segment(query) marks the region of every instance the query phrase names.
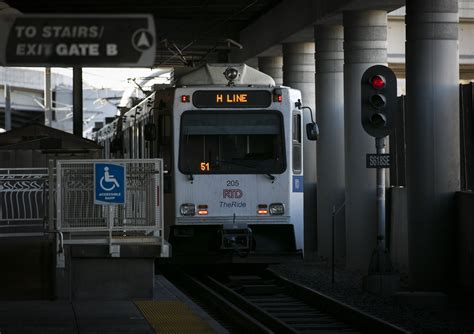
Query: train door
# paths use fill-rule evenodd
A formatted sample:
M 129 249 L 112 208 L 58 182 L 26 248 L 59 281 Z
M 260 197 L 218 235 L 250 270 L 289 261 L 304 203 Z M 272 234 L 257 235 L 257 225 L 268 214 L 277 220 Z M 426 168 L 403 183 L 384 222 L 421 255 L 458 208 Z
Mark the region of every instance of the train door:
M 292 122 L 291 129 L 292 129 L 291 136 L 291 167 L 290 204 L 290 222 L 294 225 L 295 237 L 298 248 L 303 249 L 304 239 L 304 209 L 303 205 L 304 201 L 303 192 L 303 186 L 304 182 L 303 175 L 303 139 L 302 135 L 303 121 L 301 110 L 296 109 L 292 111 L 291 124 Z

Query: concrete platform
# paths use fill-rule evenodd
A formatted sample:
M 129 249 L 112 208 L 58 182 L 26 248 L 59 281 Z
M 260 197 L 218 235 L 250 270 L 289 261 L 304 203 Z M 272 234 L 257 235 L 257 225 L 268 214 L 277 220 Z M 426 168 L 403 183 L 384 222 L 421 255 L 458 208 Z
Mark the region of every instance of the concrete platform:
M 159 301 L 166 301 L 173 300 L 180 301 L 186 305 L 191 309 L 193 313 L 203 320 L 215 333 L 221 333 L 225 334 L 229 332 L 224 328 L 216 321 L 205 311 L 198 305 L 196 304 L 164 277 L 161 275 L 155 275 L 155 283 L 154 300 Z
M 86 333 L 154 333 L 143 316 L 131 301 L 103 302 L 98 301 L 84 302 L 40 301 L 19 301 L 15 302 L 0 302 L 0 333 L 5 334 L 56 333 L 73 334 Z
M 0 334 L 26 334 L 59 333 L 63 334 L 106 333 L 154 333 L 159 331 L 154 322 L 154 328 L 137 306 L 140 301 L 135 300 L 123 301 L 105 301 L 96 300 L 88 301 L 0 301 Z M 214 333 L 227 333 L 227 331 L 202 309 L 177 289 L 163 276 L 155 276 L 155 287 L 153 300 L 148 300 L 149 303 L 162 306 L 178 304 L 191 312 L 193 317 L 206 326 Z M 175 318 L 174 322 L 186 324 L 186 319 L 180 320 Z

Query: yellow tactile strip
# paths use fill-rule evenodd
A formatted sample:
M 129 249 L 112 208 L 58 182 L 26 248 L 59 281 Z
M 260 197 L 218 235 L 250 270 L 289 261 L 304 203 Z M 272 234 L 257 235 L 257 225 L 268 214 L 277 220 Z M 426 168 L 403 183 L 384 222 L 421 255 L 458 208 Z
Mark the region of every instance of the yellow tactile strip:
M 185 333 L 201 334 L 214 333 L 207 323 L 200 318 L 184 303 L 176 300 L 165 300 L 163 301 L 135 301 L 135 303 L 141 312 L 155 331 L 157 333 L 174 333 L 178 334 Z

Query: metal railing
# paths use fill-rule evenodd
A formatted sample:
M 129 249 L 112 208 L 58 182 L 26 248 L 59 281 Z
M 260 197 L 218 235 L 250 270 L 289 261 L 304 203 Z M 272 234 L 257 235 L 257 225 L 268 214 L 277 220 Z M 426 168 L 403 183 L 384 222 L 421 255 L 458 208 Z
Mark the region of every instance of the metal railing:
M 30 168 L 0 169 L 0 237 L 26 237 L 56 235 L 58 266 L 64 266 L 64 244 L 108 244 L 111 256 L 120 256 L 120 245 L 125 243 L 144 244 L 148 243 L 161 245 L 161 256 L 165 257 L 169 256 L 169 249 L 164 237 L 163 208 L 163 190 L 162 159 L 130 160 L 74 160 L 50 161 L 49 168 Z M 126 188 L 123 204 L 102 204 L 95 201 L 94 163 L 107 163 L 123 165 L 125 170 L 124 181 Z
M 148 237 L 158 238 L 163 246 L 164 242 L 162 200 L 162 159 L 145 159 L 141 160 L 123 159 L 121 160 L 71 160 L 57 161 L 56 168 L 56 227 L 59 232 L 65 234 L 65 243 L 102 243 L 107 239 L 113 253 L 112 247 L 114 243 L 121 243 L 140 238 L 142 243 Z M 94 163 L 111 163 L 125 166 L 125 199 L 124 204 L 101 204 L 95 201 L 95 188 Z
M 0 237 L 31 236 L 35 236 L 44 235 L 48 230 L 48 169 L 44 168 L 16 168 L 14 169 L 0 169 Z

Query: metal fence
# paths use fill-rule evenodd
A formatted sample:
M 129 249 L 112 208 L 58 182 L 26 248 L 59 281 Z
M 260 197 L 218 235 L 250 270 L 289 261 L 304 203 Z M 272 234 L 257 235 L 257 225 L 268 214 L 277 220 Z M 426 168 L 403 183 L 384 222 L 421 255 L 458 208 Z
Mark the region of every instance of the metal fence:
M 29 236 L 43 235 L 48 229 L 48 185 L 49 181 L 48 176 L 48 169 L 34 168 L 35 169 L 18 168 L 14 169 L 0 169 L 0 237 Z
M 93 236 L 108 233 L 109 237 L 144 236 L 153 236 L 163 238 L 162 199 L 162 160 L 158 159 L 140 160 L 110 160 L 106 161 L 88 160 L 72 160 L 58 161 L 56 167 L 57 186 L 56 190 L 57 230 L 63 233 L 88 235 L 91 241 Z M 95 203 L 94 190 L 95 185 L 94 172 L 94 166 L 95 162 L 108 162 L 125 166 L 125 177 L 126 191 L 124 204 L 110 204 L 104 205 Z

